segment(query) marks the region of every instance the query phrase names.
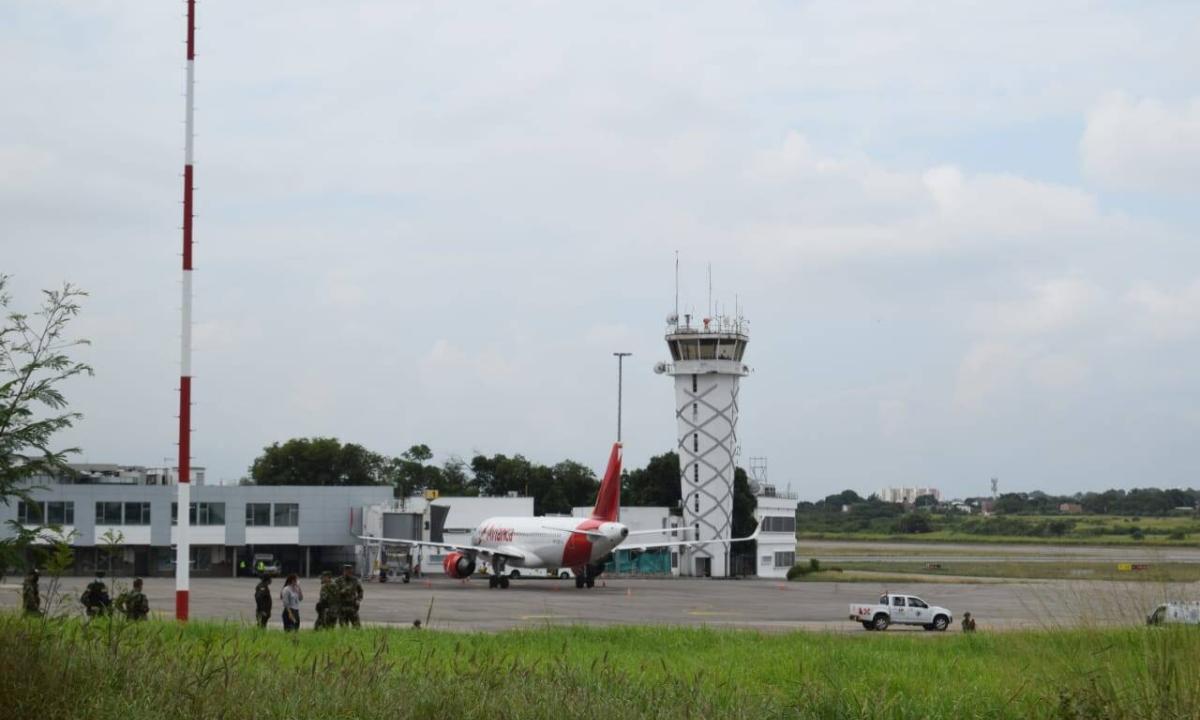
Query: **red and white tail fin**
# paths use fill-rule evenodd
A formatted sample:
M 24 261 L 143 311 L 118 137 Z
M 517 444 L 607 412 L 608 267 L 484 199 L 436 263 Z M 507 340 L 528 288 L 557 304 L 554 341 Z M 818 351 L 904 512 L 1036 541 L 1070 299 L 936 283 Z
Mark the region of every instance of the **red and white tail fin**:
M 591 519 L 609 522 L 619 521 L 621 473 L 621 443 L 614 443 L 605 474 L 600 487 Z

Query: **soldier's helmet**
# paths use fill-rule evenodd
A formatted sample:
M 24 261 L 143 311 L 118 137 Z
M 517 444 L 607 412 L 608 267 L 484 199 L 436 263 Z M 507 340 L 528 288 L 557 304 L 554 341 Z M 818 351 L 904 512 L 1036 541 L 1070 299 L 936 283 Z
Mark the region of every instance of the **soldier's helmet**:
M 266 573 L 259 574 L 259 579 L 267 584 L 271 584 L 271 579 L 270 575 Z
M 106 572 L 103 570 L 97 570 L 96 573 L 96 578 L 101 579 L 102 579 L 106 576 Z
M 320 576 L 323 579 L 331 579 L 333 574 L 329 571 L 323 571 Z

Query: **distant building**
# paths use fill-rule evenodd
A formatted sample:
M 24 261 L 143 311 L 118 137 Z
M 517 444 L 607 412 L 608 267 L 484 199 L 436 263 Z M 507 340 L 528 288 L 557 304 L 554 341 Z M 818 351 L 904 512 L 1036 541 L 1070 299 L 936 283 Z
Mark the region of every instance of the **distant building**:
M 70 472 L 53 479 L 60 484 L 146 485 L 176 485 L 178 481 L 178 467 L 150 467 L 135 465 L 122 465 L 106 463 L 77 463 L 68 465 Z M 205 471 L 203 467 L 193 467 L 189 470 L 193 486 L 205 484 Z
M 885 487 L 879 493 L 880 499 L 885 502 L 901 504 L 913 504 L 918 497 L 929 495 L 933 497 L 940 502 L 941 496 L 940 490 L 936 488 L 926 487 Z
M 1081 505 L 1077 503 L 1063 503 L 1058 506 L 1059 512 L 1067 514 L 1079 514 L 1083 512 L 1083 509 Z

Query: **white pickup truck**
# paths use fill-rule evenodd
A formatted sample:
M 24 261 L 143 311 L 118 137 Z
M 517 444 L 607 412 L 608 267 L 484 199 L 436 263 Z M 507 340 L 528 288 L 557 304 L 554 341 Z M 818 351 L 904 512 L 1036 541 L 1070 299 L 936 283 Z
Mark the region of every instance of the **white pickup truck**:
M 919 625 L 928 630 L 945 631 L 950 625 L 953 619 L 952 613 L 945 608 L 929 605 L 916 596 L 902 594 L 886 593 L 880 597 L 878 604 L 850 604 L 849 620 L 859 622 L 868 630 L 884 630 L 891 624 Z
M 1200 624 L 1200 602 L 1172 602 L 1159 605 L 1147 616 L 1147 624 L 1152 625 L 1177 624 Z

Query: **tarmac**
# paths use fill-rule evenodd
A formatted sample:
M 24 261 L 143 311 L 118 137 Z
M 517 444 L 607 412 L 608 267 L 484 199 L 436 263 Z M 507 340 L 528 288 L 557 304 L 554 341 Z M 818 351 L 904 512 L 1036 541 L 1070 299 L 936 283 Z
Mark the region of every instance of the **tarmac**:
M 365 595 L 360 614 L 363 624 L 410 626 L 415 618 L 433 629 L 492 632 L 516 628 L 573 625 L 603 626 L 652 625 L 753 629 L 763 631 L 815 630 L 863 632 L 861 626 L 848 620 L 849 604 L 874 602 L 882 591 L 909 593 L 954 612 L 955 624 L 965 610 L 977 617 L 980 631 L 1101 625 L 1140 624 L 1158 601 L 1196 596 L 1193 586 L 1093 581 L 1022 581 L 979 583 L 892 583 L 889 588 L 874 582 L 786 582 L 781 580 L 601 577 L 594 589 L 576 589 L 572 580 L 516 579 L 508 590 L 490 589 L 482 577 L 464 581 L 439 576 L 410 582 L 364 583 Z M 193 619 L 253 622 L 255 578 L 192 578 L 190 614 Z M 174 578 L 146 578 L 145 590 L 155 615 L 174 617 Z M 90 578 L 71 577 L 61 579 L 60 607 L 78 611 L 78 597 Z M 314 578 L 300 581 L 305 597 L 301 605 L 302 625 L 311 625 L 320 582 Z M 20 604 L 20 578 L 10 576 L 0 587 L 0 607 L 15 608 Z M 280 626 L 278 593 L 283 581 L 275 578 L 272 627 Z M 109 586 L 128 586 L 131 578 L 109 578 Z M 918 632 L 922 629 L 895 626 L 887 632 Z M 42 593 L 48 593 L 48 578 L 42 578 Z

